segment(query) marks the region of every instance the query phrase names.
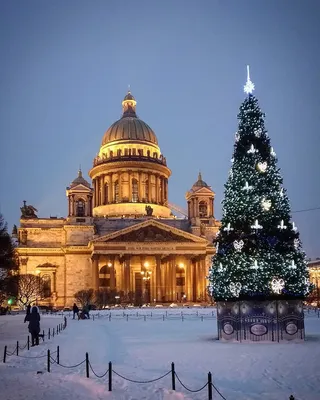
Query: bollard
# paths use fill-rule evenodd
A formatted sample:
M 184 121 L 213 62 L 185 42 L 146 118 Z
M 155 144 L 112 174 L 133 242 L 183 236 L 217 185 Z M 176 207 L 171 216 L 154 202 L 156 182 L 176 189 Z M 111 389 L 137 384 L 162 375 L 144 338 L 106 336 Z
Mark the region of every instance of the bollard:
M 212 400 L 212 375 L 210 371 L 208 374 L 208 400 Z
M 201 316 L 201 320 L 203 323 L 203 316 Z
M 50 341 L 50 329 L 49 327 L 48 334 L 48 338 Z
M 109 321 L 111 321 L 111 312 L 109 315 Z
M 146 321 L 146 315 L 144 315 L 144 321 Z
M 94 320 L 94 313 L 92 316 L 93 322 Z
M 60 360 L 60 350 L 58 345 L 57 348 L 57 362 L 56 360 L 57 364 L 59 364 Z
M 126 316 L 126 320 L 128 321 L 128 313 Z
M 164 313 L 163 316 L 162 315 L 163 318 L 163 322 L 165 318 L 164 315 Z
M 50 351 L 48 348 L 47 353 L 47 372 L 50 372 Z
M 30 350 L 30 337 L 28 334 L 27 341 L 27 349 Z
M 6 362 L 7 349 L 7 346 L 4 347 L 3 364 L 4 363 Z
M 89 378 L 89 357 L 87 351 L 86 354 L 86 377 Z
M 112 391 L 112 362 L 109 362 L 109 366 L 108 373 L 109 377 L 108 382 L 108 390 L 111 391 Z
M 16 354 L 18 357 L 19 353 L 19 343 L 17 340 L 17 343 L 16 347 L 17 345 L 16 350 Z
M 183 313 L 181 317 L 182 321 L 184 321 L 184 318 Z
M 172 390 L 175 390 L 175 369 L 174 362 L 172 362 L 171 365 L 171 369 L 172 385 Z
M 43 329 L 42 333 L 43 335 L 42 339 L 43 337 L 43 343 L 45 339 L 45 333 Z
M 67 325 L 67 319 L 65 315 L 64 317 L 64 329 L 66 329 Z

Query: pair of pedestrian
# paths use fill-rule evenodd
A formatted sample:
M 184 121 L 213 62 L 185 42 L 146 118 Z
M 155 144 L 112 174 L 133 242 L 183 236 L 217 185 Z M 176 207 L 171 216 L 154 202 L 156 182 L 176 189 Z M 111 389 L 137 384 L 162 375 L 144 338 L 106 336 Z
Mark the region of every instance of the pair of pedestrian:
M 30 303 L 27 308 L 27 311 L 26 316 L 24 320 L 24 323 L 29 322 L 28 327 L 29 331 L 31 335 L 31 346 L 39 345 L 40 324 L 40 316 L 38 308 L 39 307 L 33 306 L 32 309 Z

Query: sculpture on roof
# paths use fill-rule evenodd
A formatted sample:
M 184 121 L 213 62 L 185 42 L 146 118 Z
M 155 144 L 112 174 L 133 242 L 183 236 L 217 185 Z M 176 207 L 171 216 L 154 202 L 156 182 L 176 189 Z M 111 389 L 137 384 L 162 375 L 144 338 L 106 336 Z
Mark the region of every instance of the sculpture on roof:
M 153 208 L 149 205 L 146 205 L 145 209 L 147 214 L 147 216 L 152 216 L 153 212 Z
M 21 212 L 21 219 L 25 219 L 38 218 L 36 214 L 38 212 L 36 208 L 35 208 L 31 205 L 26 205 L 26 201 L 23 201 L 24 204 L 23 207 L 20 208 Z

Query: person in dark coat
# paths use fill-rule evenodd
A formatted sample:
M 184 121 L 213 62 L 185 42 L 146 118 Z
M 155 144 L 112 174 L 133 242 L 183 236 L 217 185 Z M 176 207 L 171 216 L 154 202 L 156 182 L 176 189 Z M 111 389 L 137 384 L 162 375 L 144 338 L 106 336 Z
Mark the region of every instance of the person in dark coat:
M 78 312 L 79 314 L 79 309 L 76 304 L 77 303 L 74 303 L 73 308 L 73 319 L 75 319 L 75 316 L 76 314 L 79 319 Z
M 31 346 L 39 345 L 40 322 L 40 315 L 38 311 L 38 308 L 34 306 L 31 310 L 31 313 L 27 314 L 24 322 L 29 322 L 28 328 L 31 335 L 31 340 L 32 342 Z
M 29 315 L 31 311 L 31 306 L 29 303 L 26 309 L 26 315 Z

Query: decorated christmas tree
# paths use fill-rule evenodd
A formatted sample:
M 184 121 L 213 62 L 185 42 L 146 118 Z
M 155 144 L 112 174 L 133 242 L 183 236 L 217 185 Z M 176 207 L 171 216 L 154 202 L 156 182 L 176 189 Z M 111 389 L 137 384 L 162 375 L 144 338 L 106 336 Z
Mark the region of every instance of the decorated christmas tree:
M 302 250 L 297 228 L 291 219 L 289 201 L 277 163 L 276 153 L 272 147 L 264 122 L 264 115 L 259 106 L 257 98 L 253 96 L 254 84 L 250 81 L 249 67 L 247 81 L 244 90 L 247 96 L 240 107 L 238 130 L 236 134 L 231 168 L 225 188 L 225 196 L 223 202 L 223 216 L 221 222 L 221 227 L 216 239 L 216 251 L 209 274 L 209 293 L 217 301 L 281 298 L 286 299 L 290 298 L 303 299 L 310 289 L 305 255 Z

